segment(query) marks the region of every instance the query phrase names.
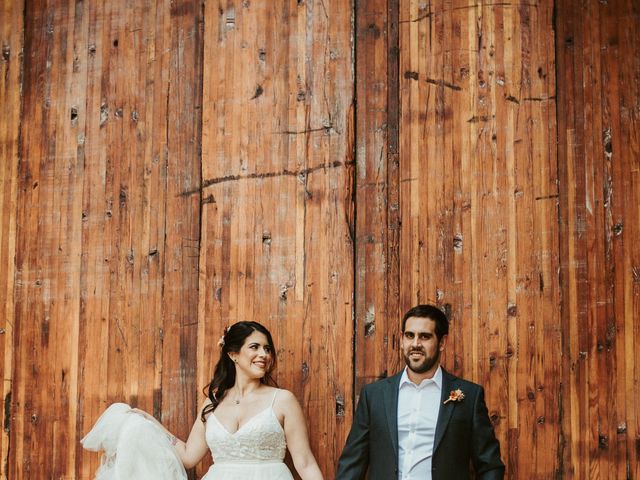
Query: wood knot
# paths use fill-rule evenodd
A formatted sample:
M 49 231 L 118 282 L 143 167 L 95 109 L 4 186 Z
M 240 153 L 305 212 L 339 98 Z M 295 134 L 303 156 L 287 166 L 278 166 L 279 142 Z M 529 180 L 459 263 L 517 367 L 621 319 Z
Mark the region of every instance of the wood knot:
M 255 99 L 261 96 L 264 92 L 263 87 L 260 85 L 259 84 L 256 88 L 254 95 L 251 98 L 251 100 Z
M 453 245 L 454 251 L 458 252 L 458 253 L 462 251 L 463 243 L 463 235 L 460 233 L 458 233 L 454 235 L 453 241 Z
M 336 394 L 336 416 L 340 417 L 344 417 L 345 415 L 345 403 L 344 396 L 340 393 Z
M 491 368 L 495 367 L 495 366 L 497 362 L 497 356 L 495 352 L 491 352 L 489 356 L 489 364 Z
M 609 440 L 607 436 L 603 434 L 599 434 L 598 439 L 598 445 L 599 449 L 604 450 L 608 449 L 609 444 Z
M 490 420 L 493 426 L 497 426 L 500 422 L 500 417 L 497 412 L 491 412 L 490 415 Z
M 623 224 L 620 222 L 619 222 L 614 225 L 612 230 L 613 230 L 614 235 L 617 236 L 621 235 L 623 231 Z
M 109 113 L 109 109 L 107 104 L 103 102 L 100 107 L 100 127 L 104 126 L 108 120 Z
M 379 27 L 373 23 L 371 23 L 367 25 L 367 34 L 376 39 L 380 38 L 381 32 Z

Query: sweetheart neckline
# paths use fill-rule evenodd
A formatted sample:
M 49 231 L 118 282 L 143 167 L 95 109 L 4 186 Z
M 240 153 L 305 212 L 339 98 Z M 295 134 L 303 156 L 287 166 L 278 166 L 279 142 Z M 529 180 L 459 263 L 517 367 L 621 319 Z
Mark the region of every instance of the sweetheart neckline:
M 247 421 L 240 426 L 235 432 L 231 433 L 225 426 L 217 417 L 213 411 L 211 414 L 215 420 L 225 433 L 232 437 L 242 430 L 245 426 L 251 423 L 254 419 L 258 417 L 265 412 L 270 411 L 275 419 L 282 432 L 284 433 L 284 429 L 275 415 L 275 412 L 273 412 L 273 407 L 269 406 L 250 417 Z

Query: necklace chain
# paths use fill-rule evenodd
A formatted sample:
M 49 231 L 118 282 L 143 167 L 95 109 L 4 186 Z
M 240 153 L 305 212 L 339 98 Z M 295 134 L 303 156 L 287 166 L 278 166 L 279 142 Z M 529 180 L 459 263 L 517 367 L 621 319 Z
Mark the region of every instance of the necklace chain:
M 234 399 L 234 404 L 236 405 L 240 405 L 241 400 L 242 400 L 247 396 L 249 392 L 242 396 L 239 395 L 239 392 L 237 392 Z

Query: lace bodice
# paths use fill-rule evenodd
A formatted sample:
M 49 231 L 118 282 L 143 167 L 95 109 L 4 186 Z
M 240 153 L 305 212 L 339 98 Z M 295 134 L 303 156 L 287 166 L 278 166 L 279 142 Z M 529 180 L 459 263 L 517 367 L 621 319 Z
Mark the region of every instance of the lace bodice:
M 284 432 L 273 410 L 273 401 L 270 406 L 252 417 L 233 434 L 229 433 L 212 412 L 207 419 L 206 426 L 206 441 L 211 451 L 215 463 L 230 462 L 245 462 L 282 461 L 286 451 L 286 445 Z

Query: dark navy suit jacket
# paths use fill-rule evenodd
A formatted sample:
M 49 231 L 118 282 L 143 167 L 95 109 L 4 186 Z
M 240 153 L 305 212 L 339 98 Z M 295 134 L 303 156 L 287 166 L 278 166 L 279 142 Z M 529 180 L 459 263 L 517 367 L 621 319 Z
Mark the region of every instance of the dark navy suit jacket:
M 478 480 L 502 480 L 504 476 L 504 465 L 501 460 L 499 443 L 495 436 L 484 399 L 483 387 L 450 374 L 443 369 L 442 394 L 435 434 L 432 464 L 432 480 L 465 480 L 470 478 L 471 465 Z M 397 420 L 398 390 L 401 373 L 367 385 L 361 391 L 351 430 L 339 461 L 336 480 L 392 480 L 398 478 L 398 435 Z M 451 391 L 459 389 L 466 395 L 463 400 L 444 404 Z

